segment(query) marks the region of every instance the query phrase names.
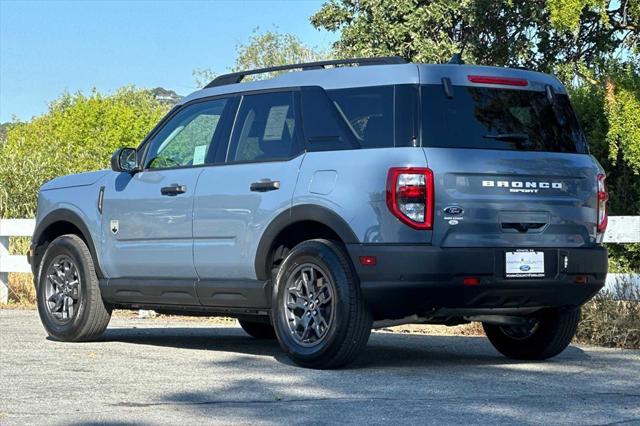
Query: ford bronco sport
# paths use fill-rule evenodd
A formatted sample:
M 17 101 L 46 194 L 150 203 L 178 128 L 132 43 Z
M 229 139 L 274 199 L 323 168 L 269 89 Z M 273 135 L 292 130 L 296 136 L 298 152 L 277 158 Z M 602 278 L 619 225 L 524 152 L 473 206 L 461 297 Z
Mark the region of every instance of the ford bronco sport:
M 601 289 L 607 272 L 607 253 L 600 243 L 607 223 L 603 169 L 591 155 L 563 85 L 553 76 L 524 70 L 457 64 L 430 65 L 404 63 L 400 58 L 369 58 L 300 64 L 223 75 L 179 102 L 136 148 L 120 148 L 111 159 L 112 170 L 59 177 L 43 185 L 39 193 L 37 223 L 29 255 L 37 287 L 39 315 L 48 333 L 55 339 L 74 342 L 95 339 L 106 329 L 113 309 L 153 309 L 161 313 L 236 317 L 245 331 L 256 338 L 275 338 L 296 364 L 316 368 L 335 368 L 351 362 L 364 349 L 372 328 L 405 323 L 459 324 L 480 320 L 494 348 L 511 359 L 544 359 L 560 353 L 570 342 L 580 319 L 580 306 Z M 293 70 L 271 79 L 241 82 L 246 77 L 261 72 Z

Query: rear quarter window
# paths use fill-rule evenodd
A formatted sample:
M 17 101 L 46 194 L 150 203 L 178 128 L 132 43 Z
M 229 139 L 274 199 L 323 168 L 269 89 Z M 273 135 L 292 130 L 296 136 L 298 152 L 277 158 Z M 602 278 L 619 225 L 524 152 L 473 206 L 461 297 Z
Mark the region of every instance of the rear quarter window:
M 393 117 L 394 103 L 394 90 L 393 86 L 354 88 L 328 91 L 329 96 L 340 114 L 344 119 L 359 142 L 365 148 L 394 147 Z
M 411 85 L 391 85 L 327 90 L 323 96 L 309 89 L 305 92 L 305 97 L 314 96 L 314 99 L 308 99 L 303 102 L 303 112 L 305 124 L 305 137 L 313 139 L 310 150 L 363 149 L 385 148 L 401 146 L 417 146 L 416 112 L 418 107 L 418 87 Z

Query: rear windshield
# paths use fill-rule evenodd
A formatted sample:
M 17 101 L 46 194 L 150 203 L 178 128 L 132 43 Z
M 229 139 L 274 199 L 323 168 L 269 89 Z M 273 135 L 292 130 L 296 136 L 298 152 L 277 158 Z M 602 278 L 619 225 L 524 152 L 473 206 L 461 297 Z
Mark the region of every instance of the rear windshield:
M 436 147 L 491 149 L 577 153 L 588 153 L 586 141 L 566 95 L 556 94 L 554 102 L 550 102 L 545 92 L 477 87 L 453 86 L 453 98 L 447 98 L 442 85 L 423 85 L 422 89 L 422 110 L 423 146 Z

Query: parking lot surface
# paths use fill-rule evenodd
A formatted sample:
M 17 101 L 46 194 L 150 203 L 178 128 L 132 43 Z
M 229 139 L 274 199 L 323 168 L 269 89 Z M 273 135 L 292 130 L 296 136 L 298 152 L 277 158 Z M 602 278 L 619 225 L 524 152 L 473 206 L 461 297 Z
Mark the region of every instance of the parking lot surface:
M 171 319 L 136 319 L 114 318 L 101 341 L 89 343 L 64 343 L 48 340 L 35 311 L 0 310 L 0 424 L 204 424 L 343 423 L 373 424 L 392 423 L 426 424 L 458 423 L 471 424 L 501 423 L 640 424 L 640 351 L 571 346 L 563 354 L 547 362 L 515 362 L 501 357 L 483 337 L 409 335 L 380 332 L 373 333 L 364 355 L 351 367 L 335 371 L 314 371 L 293 366 L 274 341 L 257 341 L 247 336 L 237 327 Z

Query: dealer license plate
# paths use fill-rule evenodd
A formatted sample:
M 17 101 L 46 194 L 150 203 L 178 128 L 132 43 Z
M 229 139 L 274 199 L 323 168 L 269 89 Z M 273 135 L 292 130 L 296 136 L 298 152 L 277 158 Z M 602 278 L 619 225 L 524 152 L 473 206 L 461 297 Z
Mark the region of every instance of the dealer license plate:
M 544 277 L 545 273 L 544 264 L 544 252 L 529 250 L 520 250 L 505 253 L 505 274 L 506 278 L 539 278 Z

